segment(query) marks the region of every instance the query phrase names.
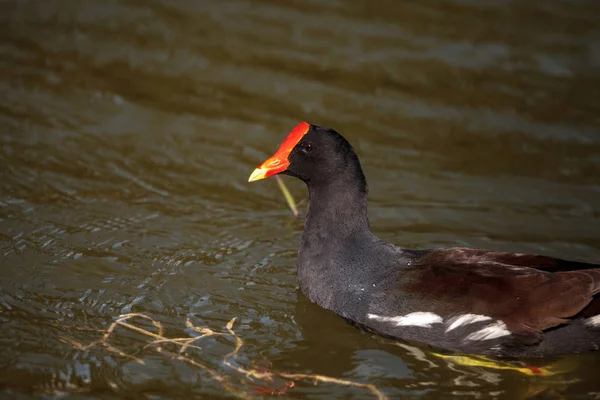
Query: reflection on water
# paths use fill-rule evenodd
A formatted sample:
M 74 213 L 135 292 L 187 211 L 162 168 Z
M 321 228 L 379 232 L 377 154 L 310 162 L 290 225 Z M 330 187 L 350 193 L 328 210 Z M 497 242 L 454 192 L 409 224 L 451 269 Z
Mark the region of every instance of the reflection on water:
M 371 224 L 379 235 L 397 244 L 415 247 L 462 245 L 539 253 L 592 262 L 600 261 L 600 132 L 600 3 L 589 1 L 504 2 L 452 0 L 416 2 L 234 1 L 217 3 L 186 1 L 64 1 L 3 2 L 0 6 L 0 82 L 4 100 L 0 106 L 0 322 L 0 383 L 5 397 L 26 398 L 65 392 L 70 398 L 231 397 L 210 373 L 155 351 L 139 333 L 120 331 L 111 347 L 75 347 L 98 340 L 122 313 L 143 313 L 162 323 L 168 337 L 194 337 L 197 333 L 185 324 L 220 330 L 235 316 L 235 331 L 244 342 L 235 365 L 301 374 L 316 374 L 376 385 L 389 397 L 428 397 L 524 398 L 536 395 L 600 396 L 600 387 L 595 377 L 600 358 L 594 354 L 531 363 L 569 365 L 568 372 L 550 376 L 526 376 L 518 371 L 452 363 L 418 346 L 394 343 L 363 333 L 307 301 L 298 291 L 294 267 L 302 220 L 292 220 L 274 181 L 251 187 L 244 182 L 250 172 L 297 122 L 304 120 L 335 128 L 346 135 L 359 151 L 370 185 Z M 232 349 L 230 341 L 208 340 L 191 357 L 231 376 L 232 388 L 258 395 L 257 382 L 232 372 L 220 361 Z M 367 398 L 364 388 L 298 382 L 285 396 L 317 398 Z M 291 180 L 292 193 L 305 204 L 305 188 Z

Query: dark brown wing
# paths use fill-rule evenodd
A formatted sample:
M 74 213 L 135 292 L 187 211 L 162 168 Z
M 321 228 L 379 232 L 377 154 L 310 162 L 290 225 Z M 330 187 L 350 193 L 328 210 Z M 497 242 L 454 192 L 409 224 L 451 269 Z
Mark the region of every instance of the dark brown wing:
M 502 267 L 518 267 L 533 268 L 551 272 L 570 271 L 600 268 L 600 265 L 565 260 L 547 256 L 519 253 L 515 253 L 492 251 L 481 249 L 454 247 L 456 248 L 436 249 L 432 250 L 425 255 L 436 262 L 447 262 L 465 264 L 485 262 L 491 266 L 494 265 Z
M 410 274 L 408 289 L 416 293 L 425 293 L 443 307 L 455 312 L 480 314 L 503 320 L 510 331 L 516 334 L 531 335 L 565 322 L 569 318 L 577 314 L 591 302 L 594 295 L 600 292 L 600 268 L 589 264 L 590 269 L 576 269 L 553 272 L 560 267 L 560 261 L 548 257 L 492 252 L 473 249 L 451 248 L 430 251 L 416 260 Z

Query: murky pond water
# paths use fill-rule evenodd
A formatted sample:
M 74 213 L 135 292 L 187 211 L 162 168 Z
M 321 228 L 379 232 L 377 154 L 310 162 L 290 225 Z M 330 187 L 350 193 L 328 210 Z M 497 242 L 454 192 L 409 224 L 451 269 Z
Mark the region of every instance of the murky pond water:
M 458 245 L 546 254 L 590 262 L 600 262 L 600 4 L 596 1 L 308 1 L 38 1 L 0 2 L 0 82 L 3 99 L 0 112 L 0 398 L 211 398 L 278 394 L 293 398 L 375 398 L 367 388 L 280 375 L 270 383 L 263 375 L 243 375 L 248 370 L 295 374 L 316 374 L 375 386 L 390 398 L 524 398 L 534 396 L 600 397 L 600 353 L 536 362 L 539 367 L 559 365 L 566 373 L 528 375 L 522 371 L 463 365 L 434 355 L 427 348 L 388 341 L 360 331 L 308 301 L 297 289 L 295 262 L 303 218 L 293 219 L 274 180 L 247 184 L 248 175 L 302 119 L 339 130 L 356 146 L 370 184 L 370 220 L 376 234 L 399 245 L 417 248 Z M 192 342 L 165 343 L 162 338 L 194 338 L 212 331 L 228 333 L 226 324 L 235 317 L 232 329 L 244 344 L 234 355 L 236 337 L 213 335 Z M 139 316 L 107 332 L 120 315 L 142 313 L 161 325 L 163 332 Z M 300 183 L 286 179 L 295 197 L 306 204 L 306 190 Z

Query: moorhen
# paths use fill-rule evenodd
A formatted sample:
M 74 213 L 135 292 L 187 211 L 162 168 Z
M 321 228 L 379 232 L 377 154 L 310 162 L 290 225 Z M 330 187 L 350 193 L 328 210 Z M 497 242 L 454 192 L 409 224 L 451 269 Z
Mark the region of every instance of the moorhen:
M 460 247 L 423 250 L 403 249 L 379 239 L 371 232 L 367 212 L 367 184 L 358 157 L 349 142 L 334 130 L 302 122 L 294 128 L 274 155 L 261 164 L 248 178 L 251 182 L 277 174 L 291 175 L 305 181 L 309 192 L 309 204 L 297 261 L 297 270 L 301 291 L 313 302 L 368 330 L 391 338 L 416 341 L 454 352 L 477 354 L 498 358 L 551 356 L 597 350 L 600 342 L 600 265 L 568 261 L 545 256 L 491 251 Z

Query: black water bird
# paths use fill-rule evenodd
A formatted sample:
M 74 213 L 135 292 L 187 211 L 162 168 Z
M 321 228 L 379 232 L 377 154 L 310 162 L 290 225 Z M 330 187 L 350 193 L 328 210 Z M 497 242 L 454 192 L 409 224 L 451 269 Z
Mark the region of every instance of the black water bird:
M 417 341 L 452 351 L 498 357 L 527 357 L 550 356 L 598 350 L 600 342 L 600 266 L 563 260 L 545 256 L 491 251 L 468 248 L 450 248 L 423 250 L 404 249 L 378 239 L 371 231 L 367 213 L 367 184 L 358 158 L 350 143 L 336 131 L 303 122 L 289 134 L 275 154 L 254 170 L 248 181 L 255 181 L 278 173 L 293 176 L 305 181 L 309 192 L 309 205 L 297 260 L 297 269 L 301 290 L 313 302 L 365 328 L 389 337 Z

